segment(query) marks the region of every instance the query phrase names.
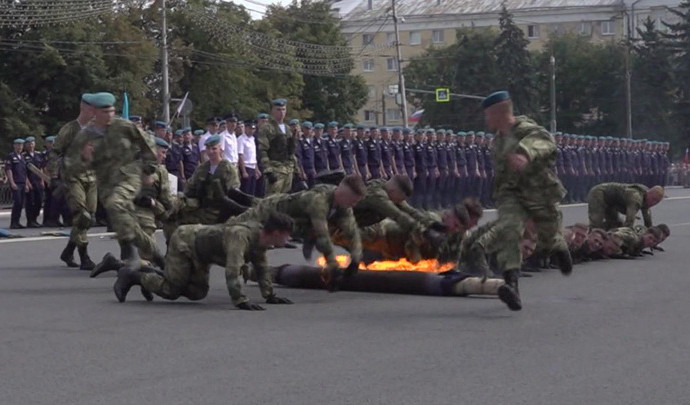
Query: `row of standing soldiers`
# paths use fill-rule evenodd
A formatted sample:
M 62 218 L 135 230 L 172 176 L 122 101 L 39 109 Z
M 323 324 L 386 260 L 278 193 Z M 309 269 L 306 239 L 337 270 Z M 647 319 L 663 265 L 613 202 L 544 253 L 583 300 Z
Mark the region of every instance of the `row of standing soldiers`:
M 296 153 L 300 171 L 299 176 L 311 187 L 317 175 L 329 171 L 343 170 L 347 174 L 356 173 L 366 180 L 381 178 L 387 179 L 397 174 L 407 175 L 414 183 L 414 192 L 411 201 L 416 208 L 433 209 L 452 206 L 459 195 L 478 198 L 484 206 L 491 206 L 491 192 L 494 174 L 491 156 L 492 135 L 481 132 L 455 132 L 448 130 L 420 129 L 415 132 L 408 128 L 368 127 L 361 125 L 346 124 L 340 129 L 337 122 L 331 122 L 326 125 L 307 121 L 301 123 L 293 118 L 290 122 L 292 133 L 299 134 L 299 143 Z
M 558 148 L 555 171 L 568 192 L 565 198 L 565 203 L 580 202 L 585 202 L 589 190 L 597 184 L 608 182 L 631 183 L 639 183 L 651 187 L 655 185 L 665 186 L 670 165 L 670 161 L 668 155 L 669 143 L 637 139 L 587 136 L 559 133 L 555 136 Z

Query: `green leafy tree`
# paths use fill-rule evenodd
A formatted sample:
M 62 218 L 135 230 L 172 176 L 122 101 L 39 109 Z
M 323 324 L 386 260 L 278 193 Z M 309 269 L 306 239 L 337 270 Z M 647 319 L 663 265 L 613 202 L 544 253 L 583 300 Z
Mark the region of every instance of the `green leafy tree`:
M 664 38 L 668 40 L 669 49 L 672 53 L 671 66 L 673 74 L 676 79 L 674 81 L 676 89 L 675 94 L 675 105 L 673 117 L 674 121 L 678 124 L 678 133 L 676 137 L 676 145 L 679 145 L 681 149 L 687 146 L 690 141 L 690 83 L 687 79 L 690 75 L 690 0 L 685 0 L 679 4 L 677 9 L 670 9 L 668 10 L 680 20 L 675 23 L 664 23 L 670 30 L 669 34 L 664 34 Z

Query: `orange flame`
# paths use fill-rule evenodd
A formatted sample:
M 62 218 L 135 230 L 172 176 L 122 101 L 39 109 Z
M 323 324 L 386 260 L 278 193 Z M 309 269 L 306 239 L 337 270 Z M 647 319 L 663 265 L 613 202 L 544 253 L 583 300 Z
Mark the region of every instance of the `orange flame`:
M 435 259 L 422 260 L 414 264 L 410 262 L 405 258 L 403 258 L 396 261 L 376 261 L 366 265 L 364 263 L 360 263 L 359 268 L 361 270 L 380 271 L 408 271 L 431 272 L 437 273 L 449 270 L 454 267 L 454 263 L 440 263 Z M 350 262 L 350 257 L 347 255 L 337 255 L 336 260 L 341 267 L 347 267 Z M 322 256 L 317 259 L 317 264 L 322 267 L 326 265 L 326 259 Z

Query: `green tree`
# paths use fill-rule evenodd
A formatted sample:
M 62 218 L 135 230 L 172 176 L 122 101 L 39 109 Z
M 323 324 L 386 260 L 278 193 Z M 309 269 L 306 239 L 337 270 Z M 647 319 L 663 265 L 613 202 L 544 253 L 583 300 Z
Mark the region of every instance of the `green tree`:
M 675 105 L 673 117 L 674 121 L 678 124 L 678 134 L 676 137 L 676 143 L 681 149 L 687 146 L 690 141 L 690 83 L 687 79 L 690 75 L 690 0 L 685 0 L 679 4 L 677 9 L 668 9 L 671 13 L 678 17 L 679 21 L 675 23 L 664 23 L 670 30 L 669 34 L 664 34 L 664 38 L 668 40 L 669 49 L 672 53 L 672 71 L 675 78 L 674 83 L 676 88 L 675 95 Z
M 504 0 L 499 19 L 500 33 L 495 42 L 496 61 L 498 68 L 502 73 L 501 80 L 498 84 L 509 91 L 514 102 L 516 112 L 533 116 L 538 112 L 536 78 L 535 70 L 531 59 L 531 55 L 527 48 L 529 42 L 520 28 L 514 23 L 513 16 L 508 10 Z

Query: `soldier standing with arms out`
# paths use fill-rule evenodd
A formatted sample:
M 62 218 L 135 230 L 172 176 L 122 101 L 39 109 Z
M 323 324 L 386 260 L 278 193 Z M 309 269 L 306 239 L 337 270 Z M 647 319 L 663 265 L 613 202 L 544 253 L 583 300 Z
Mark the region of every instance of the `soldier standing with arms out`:
M 35 151 L 35 137 L 31 136 L 25 139 L 24 150 L 22 154 L 27 166 L 27 183 L 29 190 L 26 195 L 26 202 L 25 200 L 27 219 L 27 227 L 32 228 L 38 228 L 40 225 L 37 220 L 43 204 L 44 184 L 43 178 L 31 170 L 31 167 L 42 171 L 45 165 L 42 154 Z
M 281 193 L 288 193 L 292 187 L 293 174 L 298 170 L 295 155 L 297 140 L 292 134 L 289 128 L 284 122 L 286 114 L 287 103 L 286 99 L 277 99 L 272 101 L 271 118 L 269 122 L 259 127 L 258 144 L 259 157 L 264 169 L 263 173 L 267 181 L 266 196 Z
M 5 171 L 12 191 L 13 203 L 11 214 L 11 222 L 10 229 L 19 229 L 26 228 L 20 222 L 21 212 L 25 204 L 26 194 L 29 190 L 29 185 L 27 179 L 27 172 L 26 163 L 22 155 L 22 152 L 25 141 L 19 138 L 14 140 L 13 145 L 14 151 L 9 154 L 5 164 Z
M 368 160 L 367 151 L 367 144 L 365 138 L 365 133 L 366 127 L 362 124 L 358 124 L 356 130 L 356 138 L 353 144 L 355 163 L 355 173 L 359 175 L 366 182 L 371 176 L 369 172 L 367 164 Z
M 95 265 L 88 256 L 87 247 L 88 243 L 87 232 L 90 227 L 97 208 L 97 188 L 95 172 L 91 168 L 83 167 L 79 170 L 74 169 L 69 174 L 65 169 L 65 158 L 70 151 L 78 147 L 74 141 L 80 131 L 86 127 L 96 114 L 93 104 L 95 96 L 89 93 L 82 95 L 79 115 L 77 119 L 66 124 L 61 128 L 52 151 L 54 155 L 53 159 L 59 168 L 61 178 L 64 183 L 67 204 L 72 214 L 72 227 L 68 244 L 60 255 L 60 259 L 70 267 L 79 267 L 84 270 L 91 270 Z M 74 259 L 74 251 L 77 247 L 82 265 L 77 265 Z
M 135 247 L 152 253 L 154 261 L 162 266 L 163 257 L 158 250 L 155 240 L 145 233 L 139 224 L 135 212 L 134 200 L 142 185 L 142 172 L 145 176 L 144 182 L 149 184 L 156 167 L 156 154 L 154 141 L 143 133 L 128 120 L 114 118 L 115 110 L 115 97 L 109 93 L 96 93 L 87 101 L 95 110 L 94 120 L 89 126 L 78 133 L 65 157 L 65 172 L 71 177 L 87 168 L 93 168 L 98 182 L 99 195 L 114 229 L 121 248 L 121 258 L 130 266 L 138 268 L 141 262 Z
M 496 133 L 493 155 L 496 173 L 494 195 L 498 213 L 497 234 L 501 235 L 500 246 L 497 256 L 498 268 L 502 271 L 507 286 L 519 297 L 518 274 L 523 262 L 519 246 L 526 224 L 530 220 L 534 222 L 538 237 L 537 249 L 554 255 L 558 261 L 562 273 L 566 275 L 572 273 L 572 262 L 567 245 L 561 233 L 560 213 L 557 205 L 566 192 L 550 168 L 556 160 L 556 147 L 549 132 L 525 116 L 516 117 L 513 113 L 513 105 L 508 92 L 502 91 L 491 94 L 482 101 L 488 128 Z

